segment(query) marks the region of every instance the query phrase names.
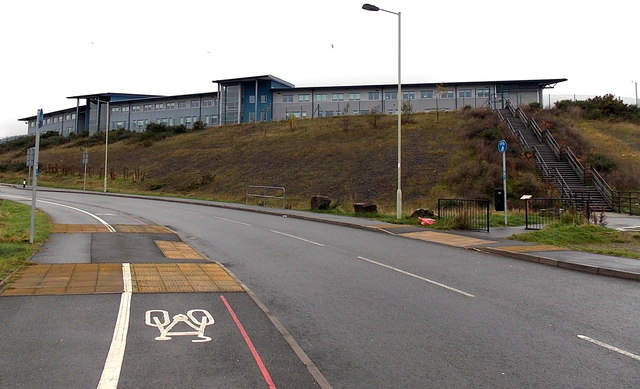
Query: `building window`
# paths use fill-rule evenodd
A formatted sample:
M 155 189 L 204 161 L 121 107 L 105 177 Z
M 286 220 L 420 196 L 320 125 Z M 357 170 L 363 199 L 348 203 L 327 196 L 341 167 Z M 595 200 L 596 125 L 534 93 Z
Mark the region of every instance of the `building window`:
M 293 102 L 293 95 L 282 95 L 282 102 Z
M 47 124 L 51 124 L 51 118 L 47 118 L 45 122 Z
M 213 99 L 204 99 L 202 102 L 202 106 L 205 107 L 213 107 Z
M 371 100 L 379 100 L 380 98 L 380 93 L 377 91 L 373 92 L 368 92 L 368 99 Z
M 140 105 L 132 105 L 131 108 L 132 112 L 140 112 Z
M 75 120 L 76 119 L 76 115 L 74 112 L 71 116 L 71 120 Z
M 264 104 L 265 103 L 267 103 L 267 96 L 265 95 L 261 95 L 260 98 L 260 102 Z
M 349 93 L 349 100 L 352 101 L 357 101 L 361 99 L 361 94 L 359 93 Z
M 319 102 L 324 102 L 328 101 L 328 95 L 326 94 L 316 94 L 316 101 Z
M 458 90 L 458 97 L 461 98 L 471 98 L 472 96 L 472 90 L 470 89 L 460 89 L 462 90 Z
M 476 91 L 476 96 L 479 97 L 487 98 L 490 97 L 490 92 L 489 88 L 477 88 Z
M 254 95 L 250 95 L 249 98 L 249 104 L 255 104 L 255 97 Z
M 423 99 L 432 99 L 433 97 L 433 90 L 425 90 L 420 92 L 420 98 Z
M 332 96 L 332 101 L 344 101 L 344 93 L 333 93 Z
M 111 109 L 111 113 L 120 113 L 120 107 L 112 107 Z
M 122 107 L 121 108 L 121 112 L 124 113 L 129 112 L 130 109 L 129 106 L 124 106 Z
M 183 109 L 187 108 L 187 102 L 185 101 L 181 101 L 179 102 L 178 103 L 178 109 Z
M 385 92 L 384 95 L 385 100 L 396 100 L 397 98 L 397 92 Z
M 204 123 L 207 125 L 213 125 L 217 124 L 217 115 L 205 115 L 204 118 Z
M 67 121 L 71 120 L 71 114 L 66 114 L 65 116 L 65 120 Z
M 403 92 L 403 99 L 406 100 L 411 100 L 415 99 L 415 91 L 405 91 L 407 92 Z
M 260 120 L 263 121 L 267 121 L 267 113 L 266 111 L 262 111 L 260 114 L 261 116 Z
M 190 105 L 192 109 L 193 108 L 200 108 L 200 101 L 198 100 L 192 100 Z
M 152 111 L 153 109 L 153 105 L 151 104 L 146 104 L 143 106 L 143 110 L 146 111 Z
M 440 97 L 443 99 L 451 99 L 455 97 L 454 95 L 454 91 L 452 90 L 444 90 L 440 92 Z
M 165 107 L 167 110 L 171 110 L 175 109 L 175 102 L 167 102 L 165 106 Z
M 164 103 L 156 103 L 154 109 L 157 110 L 164 110 Z
M 301 102 L 309 102 L 310 100 L 310 95 L 308 94 L 299 94 L 298 97 L 298 101 Z
M 119 129 L 121 128 L 125 128 L 125 122 L 123 121 L 116 121 L 115 124 L 115 128 Z

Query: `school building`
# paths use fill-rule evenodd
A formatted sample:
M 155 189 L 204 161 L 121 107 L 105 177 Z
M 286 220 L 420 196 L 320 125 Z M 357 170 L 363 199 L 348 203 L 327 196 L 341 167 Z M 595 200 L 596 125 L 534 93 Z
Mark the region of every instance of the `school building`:
M 310 118 L 346 115 L 364 115 L 375 111 L 385 114 L 397 114 L 397 84 L 297 87 L 286 81 L 270 75 L 255 76 L 211 81 L 217 85 L 217 90 L 205 93 L 168 96 L 118 93 L 101 93 L 67 97 L 76 101 L 75 106 L 54 112 L 45 112 L 41 132 L 55 131 L 65 135 L 87 131 L 91 134 L 109 129 L 124 129 L 134 131 L 144 131 L 149 123 L 162 123 L 170 126 L 183 125 L 190 127 L 197 121 L 201 121 L 207 126 L 281 120 L 293 116 L 297 118 Z M 402 103 L 410 104 L 414 112 L 458 110 L 467 107 L 487 107 L 491 104 L 502 105 L 507 99 L 519 106 L 536 102 L 543 104 L 543 90 L 567 80 L 567 78 L 524 80 L 459 82 L 402 84 Z M 36 115 L 17 120 L 27 123 L 27 134 L 34 134 L 37 128 Z

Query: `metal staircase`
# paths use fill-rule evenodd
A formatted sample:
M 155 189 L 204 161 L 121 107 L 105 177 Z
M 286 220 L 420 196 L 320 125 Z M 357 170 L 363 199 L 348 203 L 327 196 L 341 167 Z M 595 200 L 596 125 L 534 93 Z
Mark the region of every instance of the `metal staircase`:
M 511 102 L 506 102 L 506 108 L 500 109 L 494 108 L 494 112 L 518 139 L 522 148 L 531 151 L 534 155 L 537 168 L 542 177 L 553 185 L 559 192 L 563 200 L 577 204 L 581 208 L 587 206 L 590 211 L 610 211 L 612 203 L 612 191 L 609 186 L 595 169 L 585 169 L 569 147 L 560 147 L 549 131 L 542 131 L 536 122 L 525 114 L 520 107 L 514 108 Z

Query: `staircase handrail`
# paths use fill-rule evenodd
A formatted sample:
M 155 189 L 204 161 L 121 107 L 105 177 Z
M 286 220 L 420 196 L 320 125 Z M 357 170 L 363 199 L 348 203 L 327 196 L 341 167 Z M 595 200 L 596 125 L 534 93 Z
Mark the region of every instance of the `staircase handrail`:
M 528 123 L 529 123 L 530 128 L 531 128 L 538 139 L 538 140 L 542 142 L 543 138 L 542 131 L 537 122 L 532 118 L 530 118 Z
M 580 161 L 577 158 L 570 148 L 571 147 L 565 147 L 564 150 L 565 153 L 569 164 L 576 174 L 584 184 L 585 181 L 584 172 L 584 168 Z
M 546 141 L 550 147 L 552 151 L 558 160 L 562 159 L 561 158 L 561 150 L 559 145 L 555 139 L 551 134 L 549 131 L 545 131 L 544 136 Z
M 556 169 L 555 167 L 556 177 L 555 175 L 555 180 L 558 184 L 558 188 L 560 189 L 561 198 L 564 199 L 571 199 L 572 197 L 572 192 L 569 186 L 564 179 L 561 174 L 557 167 Z
M 609 206 L 613 207 L 613 190 L 600 174 L 595 168 L 591 168 L 592 174 L 592 180 L 593 184 L 596 188 L 602 195 L 605 200 Z
M 533 148 L 535 153 L 536 165 L 539 169 L 540 170 L 543 177 L 543 179 L 548 180 L 550 179 L 551 175 L 550 169 L 542 157 L 536 145 Z
M 511 103 L 510 100 L 506 100 L 506 106 L 514 117 L 518 115 L 516 115 L 516 111 L 515 109 Z
M 530 150 L 530 147 L 524 136 L 521 131 L 517 130 L 519 131 L 515 131 L 515 134 L 519 141 L 521 146 L 524 150 Z

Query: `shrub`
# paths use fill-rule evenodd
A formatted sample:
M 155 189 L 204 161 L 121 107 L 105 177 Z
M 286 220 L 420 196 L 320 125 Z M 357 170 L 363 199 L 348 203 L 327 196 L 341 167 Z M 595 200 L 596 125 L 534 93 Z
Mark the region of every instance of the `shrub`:
M 597 152 L 593 152 L 588 156 L 587 160 L 590 166 L 600 172 L 608 172 L 614 170 L 616 167 L 616 163 L 608 157 L 604 155 Z

